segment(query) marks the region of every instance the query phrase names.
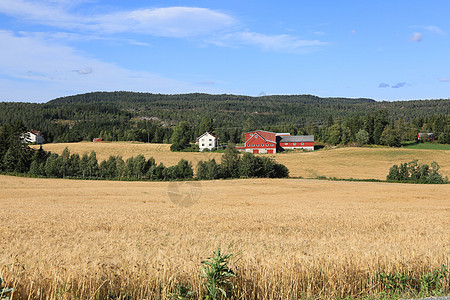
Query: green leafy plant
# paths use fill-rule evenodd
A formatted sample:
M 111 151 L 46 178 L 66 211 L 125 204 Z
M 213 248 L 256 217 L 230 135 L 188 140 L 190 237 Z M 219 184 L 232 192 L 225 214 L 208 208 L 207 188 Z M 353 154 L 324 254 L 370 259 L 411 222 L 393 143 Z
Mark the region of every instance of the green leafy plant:
M 177 283 L 176 290 L 176 292 L 170 295 L 170 299 L 177 300 L 193 299 L 194 297 L 194 293 L 195 292 L 191 291 L 191 286 L 187 284 L 187 285 L 181 283 Z
M 0 300 L 9 300 L 9 296 L 6 295 L 10 293 L 14 290 L 11 288 L 3 287 L 3 279 L 4 278 L 0 277 Z
M 435 269 L 431 272 L 426 273 L 420 277 L 420 292 L 423 294 L 427 295 L 432 292 L 433 296 L 443 292 L 444 285 L 443 284 L 444 279 L 445 279 L 448 272 L 447 267 L 444 265 L 439 266 L 441 267 Z
M 214 251 L 212 256 L 202 262 L 203 266 L 203 273 L 201 277 L 206 279 L 204 285 L 207 291 L 206 299 L 225 299 L 230 297 L 234 286 L 231 279 L 237 276 L 235 274 L 228 265 L 233 255 L 231 254 L 226 254 L 222 253 L 220 248 L 218 248 L 217 251 Z
M 383 289 L 389 292 L 397 293 L 406 291 L 408 287 L 410 287 L 414 279 L 412 276 L 404 271 L 395 273 L 391 274 L 392 273 L 377 272 L 376 276 Z

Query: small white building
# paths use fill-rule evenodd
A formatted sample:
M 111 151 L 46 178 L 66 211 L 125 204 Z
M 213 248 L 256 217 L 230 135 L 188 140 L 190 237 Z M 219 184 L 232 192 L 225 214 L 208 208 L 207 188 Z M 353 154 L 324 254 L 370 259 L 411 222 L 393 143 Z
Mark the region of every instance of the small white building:
M 202 151 L 206 149 L 210 150 L 210 151 L 216 148 L 217 146 L 217 137 L 212 134 L 208 132 L 205 132 L 205 133 L 198 137 L 196 141 L 199 147 L 199 150 Z
M 32 130 L 22 135 L 22 140 L 24 143 L 39 144 L 43 144 L 43 139 L 42 135 L 40 131 L 38 131 Z

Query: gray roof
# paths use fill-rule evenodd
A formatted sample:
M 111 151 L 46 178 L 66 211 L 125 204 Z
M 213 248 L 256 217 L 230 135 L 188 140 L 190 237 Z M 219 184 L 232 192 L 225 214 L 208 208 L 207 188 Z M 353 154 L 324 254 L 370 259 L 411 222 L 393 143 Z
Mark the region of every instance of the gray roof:
M 286 142 L 314 142 L 314 135 L 304 135 L 300 136 L 279 136 L 280 138 L 279 142 L 281 143 Z

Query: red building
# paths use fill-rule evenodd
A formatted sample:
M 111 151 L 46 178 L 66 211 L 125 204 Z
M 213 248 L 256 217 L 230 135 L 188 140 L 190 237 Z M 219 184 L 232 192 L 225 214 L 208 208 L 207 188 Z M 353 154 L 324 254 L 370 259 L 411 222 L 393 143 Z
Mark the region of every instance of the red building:
M 259 154 L 267 153 L 268 154 L 274 154 L 274 153 L 289 149 L 297 149 L 314 150 L 314 136 L 310 135 L 306 136 L 292 136 L 288 133 L 277 133 L 266 131 L 260 130 L 245 133 L 245 142 L 243 147 L 236 147 L 237 150 Z

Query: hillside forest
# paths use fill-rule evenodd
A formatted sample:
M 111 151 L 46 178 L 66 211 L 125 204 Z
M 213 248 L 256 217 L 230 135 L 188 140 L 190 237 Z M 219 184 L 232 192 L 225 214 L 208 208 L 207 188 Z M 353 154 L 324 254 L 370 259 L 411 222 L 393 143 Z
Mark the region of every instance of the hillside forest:
M 450 99 L 379 102 L 369 99 L 323 98 L 310 95 L 280 95 L 256 97 L 233 95 L 188 94 L 172 95 L 126 92 L 95 92 L 55 99 L 46 103 L 0 102 L 0 126 L 3 127 L 18 123 L 22 124 L 28 130 L 32 129 L 41 131 L 45 142 L 68 142 L 89 141 L 95 138 L 102 138 L 107 141 L 136 141 L 156 143 L 177 143 L 183 137 L 182 143 L 187 144 L 194 142 L 196 137 L 207 131 L 216 135 L 222 144 L 233 143 L 243 143 L 243 134 L 249 131 L 259 129 L 277 132 L 288 132 L 294 135 L 314 135 L 316 141 L 332 145 L 343 144 L 370 144 L 394 146 L 401 146 L 403 142 L 415 140 L 419 132 L 433 132 L 437 143 L 450 144 Z

